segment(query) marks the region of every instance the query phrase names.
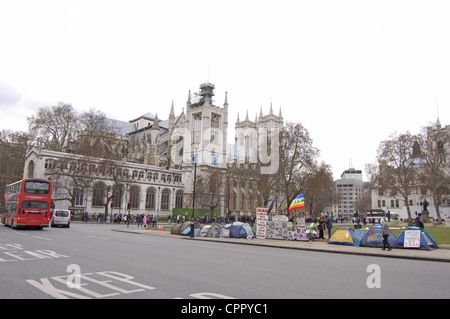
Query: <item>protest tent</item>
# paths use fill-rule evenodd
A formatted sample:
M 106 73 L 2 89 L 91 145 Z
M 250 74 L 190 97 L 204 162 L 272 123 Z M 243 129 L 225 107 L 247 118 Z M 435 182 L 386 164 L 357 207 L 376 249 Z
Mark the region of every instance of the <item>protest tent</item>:
M 191 222 L 187 221 L 189 222 L 183 222 L 185 223 L 175 225 L 171 230 L 171 234 L 180 235 L 188 235 L 190 234 L 191 226 Z M 194 225 L 194 235 L 199 235 L 200 233 L 201 228 L 202 228 L 200 224 L 196 223 Z
M 238 222 L 234 222 L 230 227 L 230 236 L 228 237 L 237 238 L 251 238 L 255 237 L 255 233 L 253 229 L 248 223 Z
M 328 244 L 333 244 L 348 245 L 355 246 L 355 242 L 354 237 L 355 237 L 353 229 L 352 229 L 348 227 L 341 227 L 334 232 L 328 242 Z
M 221 231 L 220 236 L 221 237 L 227 238 L 230 237 L 230 229 L 232 225 L 233 224 L 228 224 L 224 225 Z
M 365 247 L 374 247 L 383 248 L 383 238 L 381 226 L 376 226 L 367 230 L 364 235 L 361 239 L 359 245 Z M 396 237 L 395 235 L 391 230 L 388 238 L 389 246 L 393 247 L 397 238 Z
M 206 225 L 202 227 L 200 231 L 200 235 L 201 237 L 205 237 L 207 233 L 211 227 L 211 225 Z
M 206 225 L 202 228 L 200 232 L 200 236 L 205 237 L 220 237 L 221 231 L 221 227 L 215 224 L 211 224 L 213 225 Z
M 177 224 L 173 226 L 171 230 L 171 234 L 177 234 L 177 236 L 180 232 L 180 229 L 182 225 L 183 224 Z
M 436 242 L 432 236 L 428 232 L 423 229 L 419 227 L 409 227 L 403 231 L 397 238 L 395 242 L 394 247 L 399 248 L 418 248 L 430 250 L 434 248 L 439 248 Z
M 360 229 L 362 228 L 358 229 L 355 229 L 353 232 L 353 237 L 355 244 L 355 246 L 360 246 L 360 243 L 365 234 L 368 230 L 368 228 L 364 229 Z
M 220 237 L 221 231 L 221 227 L 219 225 L 213 224 L 209 229 L 205 236 L 206 237 L 216 237 L 214 238 Z

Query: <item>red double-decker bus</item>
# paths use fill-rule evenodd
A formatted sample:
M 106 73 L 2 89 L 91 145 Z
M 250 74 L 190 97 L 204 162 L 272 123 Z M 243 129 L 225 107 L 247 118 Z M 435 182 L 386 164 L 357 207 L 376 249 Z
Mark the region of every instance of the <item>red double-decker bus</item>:
M 12 228 L 23 227 L 35 227 L 39 228 L 48 227 L 51 216 L 52 196 L 52 182 L 44 179 L 29 178 L 7 185 L 6 190 L 4 204 L 2 208 L 2 223 Z

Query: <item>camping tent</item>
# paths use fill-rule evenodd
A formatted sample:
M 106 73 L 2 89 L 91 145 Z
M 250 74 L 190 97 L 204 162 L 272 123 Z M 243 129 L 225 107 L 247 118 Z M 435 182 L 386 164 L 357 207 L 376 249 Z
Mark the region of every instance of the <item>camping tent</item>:
M 207 233 L 211 227 L 211 225 L 206 225 L 202 227 L 200 231 L 200 235 L 201 237 L 205 237 Z
M 206 237 L 220 237 L 221 231 L 221 227 L 218 225 L 212 224 L 205 236 Z
M 189 235 L 190 233 L 191 226 L 191 222 L 188 221 L 181 224 L 176 224 L 171 230 L 171 234 L 182 235 Z M 198 235 L 200 234 L 201 226 L 200 224 L 196 223 L 194 225 L 194 235 Z
M 238 222 L 234 222 L 230 227 L 230 237 L 235 238 L 251 238 L 255 237 L 255 233 L 251 226 L 247 223 Z
M 355 229 L 353 232 L 353 237 L 355 244 L 355 246 L 360 246 L 360 243 L 363 237 L 368 229 L 368 228 L 364 229 Z
M 409 227 L 403 231 L 398 237 L 395 242 L 394 247 L 399 248 L 421 248 L 429 250 L 439 247 L 433 237 L 425 230 L 419 227 Z
M 360 246 L 369 247 L 375 247 L 382 248 L 383 246 L 383 238 L 382 233 L 381 226 L 376 226 L 371 228 L 366 232 L 365 233 L 360 242 Z M 392 231 L 391 230 L 388 239 L 389 244 L 392 248 L 394 246 L 396 239 L 396 237 Z
M 230 229 L 232 224 L 227 224 L 225 225 L 224 225 L 221 231 L 220 236 L 221 237 L 227 238 L 230 237 Z
M 202 228 L 200 232 L 200 236 L 205 237 L 220 237 L 221 229 L 221 227 L 217 225 L 213 224 L 214 225 L 206 225 Z
M 333 244 L 350 245 L 355 246 L 354 233 L 354 232 L 351 228 L 347 227 L 341 227 L 335 231 L 331 237 L 328 242 L 328 244 Z

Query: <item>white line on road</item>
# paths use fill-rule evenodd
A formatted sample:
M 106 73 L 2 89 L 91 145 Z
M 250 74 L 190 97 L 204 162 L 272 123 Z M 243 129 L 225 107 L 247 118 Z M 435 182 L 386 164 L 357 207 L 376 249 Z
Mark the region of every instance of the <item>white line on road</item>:
M 108 239 L 108 238 L 101 237 L 91 236 L 85 236 L 93 239 L 109 240 Z
M 40 239 L 50 241 L 52 241 L 52 239 L 42 237 L 38 236 L 31 236 L 38 239 Z

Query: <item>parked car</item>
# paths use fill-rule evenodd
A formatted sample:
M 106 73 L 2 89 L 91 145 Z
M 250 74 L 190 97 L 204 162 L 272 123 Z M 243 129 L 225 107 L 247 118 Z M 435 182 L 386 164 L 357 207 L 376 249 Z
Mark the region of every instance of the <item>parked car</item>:
M 70 211 L 68 210 L 56 209 L 51 219 L 51 227 L 60 226 L 66 227 L 69 228 L 70 226 Z

